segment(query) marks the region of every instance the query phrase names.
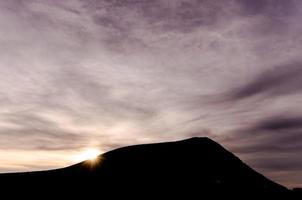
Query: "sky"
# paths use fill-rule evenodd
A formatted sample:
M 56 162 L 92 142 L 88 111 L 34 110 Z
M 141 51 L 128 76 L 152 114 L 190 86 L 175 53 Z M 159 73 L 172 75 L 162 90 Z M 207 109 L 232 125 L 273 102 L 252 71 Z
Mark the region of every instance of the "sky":
M 27 171 L 57 168 L 77 163 L 77 156 L 88 149 L 98 149 L 103 152 L 127 145 L 176 140 L 197 136 L 207 136 L 218 142 L 234 153 L 252 167 L 273 180 L 290 187 L 302 187 L 302 58 L 302 1 L 295 0 L 126 0 L 0 0 L 0 172 Z

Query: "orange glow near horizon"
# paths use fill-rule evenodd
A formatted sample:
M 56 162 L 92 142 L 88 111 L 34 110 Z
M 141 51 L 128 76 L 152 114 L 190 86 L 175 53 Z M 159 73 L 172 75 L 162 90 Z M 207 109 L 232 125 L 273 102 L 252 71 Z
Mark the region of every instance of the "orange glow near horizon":
M 94 164 L 98 163 L 101 159 L 99 155 L 104 152 L 96 147 L 91 147 L 77 150 L 47 151 L 38 151 L 12 150 L 10 151 L 0 150 L 0 173 L 14 172 L 37 171 L 45 170 L 56 169 L 69 166 L 86 160 L 88 164 Z

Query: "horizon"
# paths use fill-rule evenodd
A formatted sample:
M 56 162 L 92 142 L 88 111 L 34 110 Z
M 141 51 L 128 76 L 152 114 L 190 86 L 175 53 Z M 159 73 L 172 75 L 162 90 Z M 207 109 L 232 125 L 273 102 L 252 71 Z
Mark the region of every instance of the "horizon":
M 91 0 L 43 1 L 33 0 L 0 0 L 0 70 L 0 173 L 54 169 L 71 165 L 98 152 L 102 153 L 124 146 L 139 144 L 171 141 L 198 136 L 209 137 L 229 150 L 254 169 L 272 180 L 288 187 L 302 187 L 302 134 L 302 110 L 300 105 L 302 96 L 302 61 L 300 57 L 302 50 L 302 2 L 295 0 L 284 1 L 280 0 L 206 0 L 202 1 L 190 0 L 127 0 L 123 1 Z

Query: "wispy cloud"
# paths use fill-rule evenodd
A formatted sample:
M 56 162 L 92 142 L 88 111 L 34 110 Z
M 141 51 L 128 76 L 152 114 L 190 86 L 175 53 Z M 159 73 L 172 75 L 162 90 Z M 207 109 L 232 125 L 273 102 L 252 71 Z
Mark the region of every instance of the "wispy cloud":
M 302 86 L 302 67 L 301 62 L 295 62 L 290 64 L 274 67 L 266 71 L 261 72 L 259 76 L 249 83 L 242 87 L 234 91 L 233 97 L 236 101 L 236 99 L 241 99 L 251 97 L 257 95 L 262 95 L 274 97 L 277 95 L 287 95 L 293 93 L 300 92 L 302 89 L 301 84 Z

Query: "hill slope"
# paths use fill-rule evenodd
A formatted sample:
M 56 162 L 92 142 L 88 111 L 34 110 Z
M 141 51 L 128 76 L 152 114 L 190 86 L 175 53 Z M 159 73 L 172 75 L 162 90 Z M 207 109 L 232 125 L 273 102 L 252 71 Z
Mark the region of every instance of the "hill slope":
M 14 188 L 27 188 L 28 193 L 37 189 L 46 191 L 50 190 L 54 192 L 58 191 L 67 193 L 73 191 L 73 194 L 78 193 L 100 193 L 105 194 L 113 190 L 118 193 L 120 191 L 126 191 L 134 194 L 138 191 L 155 194 L 163 193 L 172 195 L 183 194 L 218 197 L 261 197 L 276 197 L 286 199 L 292 198 L 292 192 L 286 188 L 266 178 L 249 167 L 238 158 L 217 143 L 207 138 L 193 138 L 175 142 L 139 145 L 120 148 L 100 155 L 97 162 L 84 162 L 65 168 L 54 170 L 39 172 L 4 174 L 0 175 L 0 184 L 8 187 L 13 185 Z

